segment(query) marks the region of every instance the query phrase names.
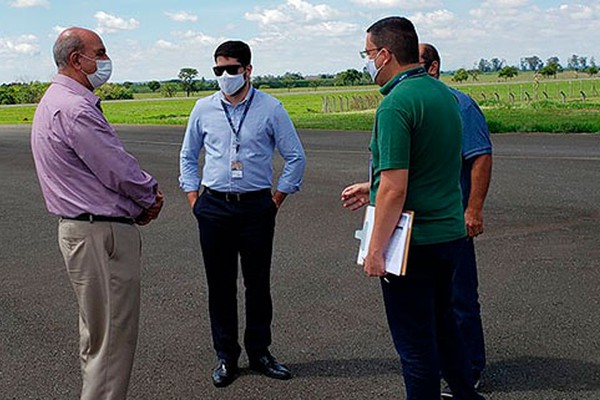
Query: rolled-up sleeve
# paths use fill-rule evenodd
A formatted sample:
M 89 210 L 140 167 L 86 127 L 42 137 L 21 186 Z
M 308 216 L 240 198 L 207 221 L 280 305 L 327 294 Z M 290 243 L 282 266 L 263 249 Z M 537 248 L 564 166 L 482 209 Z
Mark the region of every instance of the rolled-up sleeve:
M 277 190 L 281 192 L 290 194 L 299 190 L 303 181 L 306 162 L 306 156 L 302 144 L 289 116 L 280 102 L 275 108 L 273 118 L 273 128 L 276 147 L 286 163 L 285 164 L 277 185 Z
M 203 134 L 201 129 L 198 108 L 195 107 L 190 116 L 183 141 L 180 153 L 180 169 L 179 184 L 182 191 L 187 192 L 198 191 L 201 181 L 198 175 L 199 163 L 199 155 L 203 145 Z

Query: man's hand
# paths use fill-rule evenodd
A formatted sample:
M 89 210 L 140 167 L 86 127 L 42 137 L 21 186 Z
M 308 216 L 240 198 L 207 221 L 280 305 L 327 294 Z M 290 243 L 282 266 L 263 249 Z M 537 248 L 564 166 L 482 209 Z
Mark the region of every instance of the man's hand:
M 161 191 L 157 191 L 156 197 L 155 199 L 155 203 L 147 209 L 146 209 L 136 218 L 135 222 L 140 226 L 146 225 L 152 221 L 152 220 L 157 219 L 160 212 L 163 206 L 164 202 L 164 197 Z
M 362 183 L 356 183 L 349 186 L 344 189 L 341 194 L 341 199 L 344 208 L 348 208 L 352 211 L 355 211 L 370 203 L 369 202 L 369 182 L 364 182 Z
M 187 192 L 186 195 L 187 199 L 191 209 L 193 209 L 194 205 L 197 200 L 199 196 L 198 191 L 195 191 L 191 192 Z
M 383 254 L 378 254 L 368 253 L 364 260 L 363 266 L 364 270 L 369 277 L 380 277 L 385 275 L 385 263 L 384 259 Z
M 482 210 L 478 210 L 468 207 L 465 212 L 464 215 L 466 225 L 467 233 L 469 237 L 475 237 L 484 232 L 483 225 L 483 214 Z
M 283 202 L 287 196 L 287 194 L 283 192 L 277 191 L 273 194 L 272 199 L 275 204 L 277 208 L 280 208 Z

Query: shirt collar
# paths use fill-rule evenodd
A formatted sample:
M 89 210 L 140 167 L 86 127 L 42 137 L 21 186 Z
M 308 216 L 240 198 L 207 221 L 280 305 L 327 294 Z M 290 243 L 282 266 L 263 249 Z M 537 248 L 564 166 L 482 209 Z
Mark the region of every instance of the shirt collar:
M 235 106 L 246 103 L 247 102 L 252 93 L 255 89 L 251 83 L 250 87 L 244 99 L 239 103 Z M 222 102 L 228 105 L 233 107 L 233 106 L 225 97 L 222 91 L 218 91 L 219 98 Z
M 63 86 L 73 91 L 78 95 L 82 96 L 88 102 L 95 106 L 100 103 L 100 98 L 87 88 L 75 80 L 65 75 L 61 74 L 57 74 L 53 79 L 53 83 Z
M 380 88 L 380 93 L 385 96 L 400 82 L 396 82 L 400 79 L 403 81 L 402 76 L 406 74 L 408 78 L 415 76 L 421 76 L 426 72 L 420 73 L 415 74 L 416 70 L 423 69 L 423 67 L 419 66 L 417 67 L 411 68 L 398 73 L 398 74 L 388 81 L 385 85 Z

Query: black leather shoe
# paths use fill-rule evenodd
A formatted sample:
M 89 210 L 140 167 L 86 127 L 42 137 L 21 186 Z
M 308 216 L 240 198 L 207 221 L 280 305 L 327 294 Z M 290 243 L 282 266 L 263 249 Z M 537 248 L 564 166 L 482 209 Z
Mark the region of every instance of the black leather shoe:
M 284 365 L 276 361 L 274 357 L 270 354 L 266 354 L 257 358 L 250 358 L 250 368 L 269 377 L 276 379 L 283 380 L 289 380 L 292 376 L 290 370 Z
M 237 378 L 238 368 L 236 364 L 232 362 L 229 362 L 223 359 L 219 359 L 217 365 L 212 372 L 212 378 L 213 384 L 217 387 L 223 387 L 227 386 L 233 382 Z

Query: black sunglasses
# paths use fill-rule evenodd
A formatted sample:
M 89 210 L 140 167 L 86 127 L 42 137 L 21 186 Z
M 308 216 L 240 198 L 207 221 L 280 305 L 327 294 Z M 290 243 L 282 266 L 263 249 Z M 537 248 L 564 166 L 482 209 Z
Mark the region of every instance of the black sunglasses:
M 240 64 L 233 64 L 235 65 L 215 66 L 213 67 L 213 71 L 215 75 L 219 77 L 220 76 L 226 71 L 229 75 L 237 75 L 239 70 L 239 69 L 244 66 Z

